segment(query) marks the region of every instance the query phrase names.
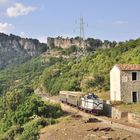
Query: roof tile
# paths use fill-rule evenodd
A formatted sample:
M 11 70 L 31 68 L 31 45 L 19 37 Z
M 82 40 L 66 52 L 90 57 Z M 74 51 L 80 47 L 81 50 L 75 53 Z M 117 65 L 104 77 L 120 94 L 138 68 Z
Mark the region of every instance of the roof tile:
M 114 66 L 116 66 L 121 70 L 122 70 L 126 71 L 124 70 L 128 71 L 126 70 L 131 71 L 133 70 L 134 71 L 139 71 L 140 69 L 140 64 L 117 64 Z

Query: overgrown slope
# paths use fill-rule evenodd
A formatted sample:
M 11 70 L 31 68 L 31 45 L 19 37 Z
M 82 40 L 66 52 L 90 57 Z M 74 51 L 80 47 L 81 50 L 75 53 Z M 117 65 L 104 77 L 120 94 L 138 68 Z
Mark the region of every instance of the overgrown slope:
M 80 62 L 77 63 L 77 61 L 73 60 L 68 61 L 66 64 L 56 64 L 47 69 L 46 68 L 41 77 L 41 82 L 46 91 L 52 95 L 54 95 L 58 94 L 60 90 L 69 90 L 93 92 L 98 90 L 99 91 L 105 91 L 109 90 L 109 74 L 112 67 L 116 64 L 122 63 L 139 64 L 140 62 L 140 39 L 136 39 L 138 40 L 132 40 L 124 42 L 120 42 L 117 47 L 103 50 L 103 49 L 91 52 L 86 55 L 88 56 L 83 57 Z
M 7 139 L 14 140 L 30 139 L 33 140 L 38 139 L 39 129 L 44 126 L 55 122 L 54 119 L 62 115 L 62 112 L 59 105 L 56 105 L 42 102 L 40 98 L 36 97 L 34 94 L 34 89 L 39 88 L 45 91 L 51 95 L 57 95 L 60 90 L 64 90 L 87 91 L 85 92 L 94 91 L 109 91 L 109 72 L 113 65 L 117 63 L 140 63 L 140 39 L 125 42 L 119 43 L 117 47 L 109 49 L 92 51 L 88 52 L 85 56 L 81 57 L 81 60 L 77 62 L 75 58 L 77 49 L 74 47 L 64 50 L 65 49 L 52 50 L 49 52 L 38 57 L 32 59 L 23 64 L 17 65 L 0 71 L 0 130 L 0 139 L 9 140 Z
M 59 58 L 49 58 L 48 56 L 48 61 L 42 61 L 42 56 L 35 58 L 21 65 L 13 66 L 15 67 L 10 67 L 2 71 L 0 71 L 0 95 L 1 93 L 0 102 L 0 139 L 7 140 L 23 140 L 28 139 L 33 140 L 37 140 L 39 135 L 39 130 L 43 127 L 50 124 L 51 123 L 55 123 L 55 118 L 57 118 L 62 115 L 62 111 L 59 105 L 50 103 L 45 103 L 38 97 L 34 94 L 34 89 L 36 89 L 39 77 L 42 73 L 44 69 L 52 65 L 58 61 L 59 61 Z

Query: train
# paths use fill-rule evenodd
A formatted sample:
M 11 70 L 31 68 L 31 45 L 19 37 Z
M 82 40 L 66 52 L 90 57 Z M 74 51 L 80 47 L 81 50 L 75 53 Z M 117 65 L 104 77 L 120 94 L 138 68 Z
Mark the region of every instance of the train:
M 65 103 L 71 106 L 76 107 L 81 110 L 83 110 L 90 113 L 98 115 L 102 114 L 104 105 L 104 101 L 98 98 L 98 96 L 97 96 L 93 93 L 76 92 L 73 91 L 60 91 L 59 95 L 60 97 L 60 101 L 63 103 Z

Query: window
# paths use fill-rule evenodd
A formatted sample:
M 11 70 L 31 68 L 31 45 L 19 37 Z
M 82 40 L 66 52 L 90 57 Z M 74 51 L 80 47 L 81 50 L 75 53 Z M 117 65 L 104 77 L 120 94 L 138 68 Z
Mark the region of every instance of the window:
M 137 72 L 132 72 L 132 80 L 137 80 Z
M 132 102 L 135 102 L 133 103 L 138 102 L 138 92 L 132 92 Z

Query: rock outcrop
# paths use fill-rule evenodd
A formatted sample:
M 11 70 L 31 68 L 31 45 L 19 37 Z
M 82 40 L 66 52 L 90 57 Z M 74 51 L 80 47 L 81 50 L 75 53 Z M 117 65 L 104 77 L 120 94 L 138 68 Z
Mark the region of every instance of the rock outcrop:
M 116 46 L 117 42 L 113 41 L 114 42 L 111 42 L 107 40 L 106 40 L 102 42 L 101 40 L 92 38 L 88 38 L 87 40 L 83 40 L 78 37 L 74 38 L 68 38 L 58 37 L 56 38 L 48 37 L 47 42 L 49 48 L 54 48 L 56 47 L 65 49 L 70 47 L 72 46 L 76 46 L 81 48 L 94 49 L 103 48 L 101 49 L 111 48 Z
M 23 62 L 28 59 L 34 56 L 36 56 L 47 50 L 47 44 L 40 43 L 38 40 L 34 39 L 21 38 L 21 37 L 13 35 L 12 34 L 8 35 L 1 33 L 0 34 L 0 69 L 1 69 L 9 65 L 17 64 Z
M 83 48 L 88 46 L 89 44 L 79 38 L 64 38 L 60 37 L 54 38 L 48 37 L 47 42 L 47 43 L 50 48 L 58 47 L 63 48 L 65 48 L 63 49 L 68 48 L 72 46 L 75 46 Z

